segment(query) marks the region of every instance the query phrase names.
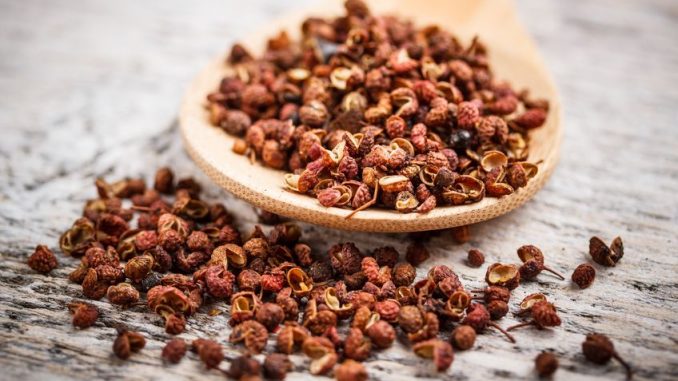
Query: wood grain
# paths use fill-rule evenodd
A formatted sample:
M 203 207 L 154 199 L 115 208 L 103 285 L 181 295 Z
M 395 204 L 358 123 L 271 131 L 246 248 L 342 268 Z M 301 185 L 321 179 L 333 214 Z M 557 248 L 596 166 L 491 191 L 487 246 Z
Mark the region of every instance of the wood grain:
M 74 331 L 64 304 L 81 297 L 79 288 L 64 279 L 77 262 L 59 255 L 61 267 L 50 276 L 35 275 L 24 262 L 38 242 L 55 247 L 58 235 L 78 215 L 85 200 L 94 196 L 94 177 L 150 176 L 149 168 L 171 164 L 182 175 L 196 175 L 206 184 L 210 183 L 184 153 L 175 121 L 180 98 L 196 71 L 233 42 L 292 7 L 300 9 L 310 4 L 310 0 L 287 5 L 277 1 L 228 3 L 204 0 L 192 7 L 177 1 L 56 2 L 41 0 L 16 1 L 0 0 L 0 185 L 0 379 L 224 379 L 218 372 L 205 372 L 192 354 L 178 366 L 163 366 L 158 354 L 166 338 L 158 318 L 142 309 L 121 310 L 105 302 L 97 303 L 103 315 L 96 328 Z M 532 292 L 543 291 L 553 298 L 561 311 L 563 326 L 555 330 L 515 332 L 519 343 L 513 346 L 492 332 L 479 337 L 477 349 L 458 354 L 449 373 L 437 375 L 400 345 L 376 354 L 367 362 L 370 375 L 377 380 L 402 380 L 414 377 L 471 380 L 535 378 L 532 359 L 543 349 L 553 349 L 562 361 L 555 380 L 622 380 L 624 370 L 617 364 L 597 367 L 585 362 L 579 348 L 586 332 L 598 331 L 610 335 L 619 351 L 637 368 L 636 379 L 671 380 L 678 378 L 678 259 L 674 254 L 678 232 L 678 129 L 678 82 L 677 7 L 673 1 L 572 0 L 532 0 L 517 2 L 521 18 L 536 41 L 561 92 L 566 127 L 559 166 L 548 184 L 525 206 L 499 218 L 473 227 L 473 240 L 459 247 L 444 235 L 431 240 L 432 258 L 424 267 L 444 263 L 454 267 L 469 287 L 481 286 L 483 269 L 469 269 L 464 263 L 465 251 L 479 246 L 491 261 L 516 261 L 515 248 L 528 242 L 542 247 L 551 266 L 567 274 L 585 260 L 589 236 L 598 234 L 607 241 L 621 234 L 626 245 L 626 255 L 616 268 L 597 268 L 598 276 L 592 288 L 582 291 L 546 275 L 514 292 L 515 301 Z M 306 239 L 319 252 L 338 240 L 354 240 L 363 251 L 389 243 L 402 251 L 408 242 L 405 235 L 349 233 L 304 225 Z M 145 332 L 149 338 L 148 348 L 124 363 L 112 357 L 110 349 L 117 323 Z M 225 343 L 229 333 L 224 316 L 197 315 L 182 338 L 211 336 Z M 209 198 L 225 200 L 239 218 L 243 232 L 250 230 L 256 218 L 251 208 L 214 186 L 205 186 Z M 308 379 L 306 359 L 294 357 L 296 372 L 289 379 Z M 226 345 L 230 357 L 239 349 Z M 500 323 L 507 326 L 515 320 L 509 317 Z

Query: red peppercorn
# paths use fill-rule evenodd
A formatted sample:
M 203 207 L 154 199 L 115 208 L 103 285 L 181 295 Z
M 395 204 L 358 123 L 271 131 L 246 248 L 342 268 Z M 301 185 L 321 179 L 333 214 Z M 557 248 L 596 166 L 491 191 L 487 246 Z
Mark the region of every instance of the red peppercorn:
M 184 340 L 180 339 L 173 339 L 168 341 L 162 351 L 162 357 L 164 360 L 174 364 L 179 363 L 184 356 L 187 350 L 187 346 Z
M 57 267 L 58 263 L 56 258 L 54 254 L 47 246 L 43 245 L 38 245 L 35 250 L 33 254 L 29 257 L 28 262 L 29 267 L 38 272 L 43 274 L 47 274 Z
M 99 314 L 98 309 L 94 306 L 90 304 L 82 302 L 69 303 L 68 307 L 73 315 L 72 321 L 73 325 L 78 328 L 83 329 L 90 327 L 95 323 L 98 318 Z
M 471 249 L 468 253 L 468 260 L 467 258 L 468 264 L 472 267 L 478 267 L 482 266 L 485 260 L 484 254 L 479 250 L 477 249 Z
M 574 271 L 571 278 L 574 283 L 577 284 L 580 289 L 584 289 L 589 287 L 593 282 L 595 278 L 596 272 L 594 268 L 589 264 L 580 264 Z

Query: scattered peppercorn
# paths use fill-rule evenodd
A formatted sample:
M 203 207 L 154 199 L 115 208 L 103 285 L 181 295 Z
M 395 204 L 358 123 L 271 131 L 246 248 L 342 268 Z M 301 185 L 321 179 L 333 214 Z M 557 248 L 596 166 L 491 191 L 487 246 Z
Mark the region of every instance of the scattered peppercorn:
M 99 314 L 98 309 L 94 306 L 88 303 L 80 302 L 73 302 L 68 305 L 69 309 L 73 315 L 72 322 L 73 326 L 78 328 L 83 329 L 91 327 L 95 323 L 98 318 Z
M 571 278 L 574 283 L 581 289 L 588 288 L 593 282 L 595 278 L 596 272 L 594 268 L 589 264 L 580 264 L 574 271 Z
M 432 358 L 437 371 L 441 372 L 447 370 L 452 364 L 454 357 L 454 353 L 452 347 L 448 342 L 438 339 L 432 339 L 416 343 L 413 347 L 413 351 L 418 355 L 425 358 Z
M 611 358 L 615 358 L 626 369 L 627 379 L 631 379 L 633 373 L 630 365 L 624 360 L 619 355 L 616 351 L 612 342 L 608 337 L 602 334 L 592 333 L 587 335 L 585 340 L 582 344 L 582 351 L 587 360 L 600 365 L 608 363 Z
M 220 344 L 215 341 L 207 339 L 197 339 L 192 342 L 192 350 L 198 354 L 201 360 L 209 370 L 218 367 L 224 357 L 222 348 Z
M 162 358 L 167 361 L 174 364 L 179 363 L 184 356 L 187 350 L 187 346 L 184 340 L 176 338 L 168 341 L 162 351 Z
M 170 168 L 164 167 L 157 170 L 155 176 L 154 185 L 154 189 L 159 192 L 165 194 L 169 194 L 173 191 L 174 185 L 174 175 Z
M 246 348 L 253 354 L 261 353 L 266 345 L 268 338 L 268 332 L 265 326 L 254 320 L 247 320 L 237 325 L 232 331 L 229 340 L 234 343 L 243 342 Z
M 311 359 L 311 374 L 326 374 L 334 369 L 336 377 L 367 378 L 364 367 L 353 360 L 363 361 L 376 350 L 390 347 L 401 333 L 419 355 L 433 359 L 437 370 L 447 369 L 454 358 L 451 346 L 438 337 L 449 322 L 461 322 L 452 332 L 450 342 L 459 350 L 471 349 L 477 335 L 489 327 L 500 330 L 514 343 L 514 338 L 491 320 L 506 316 L 511 290 L 519 285 L 523 269 L 513 264 L 492 264 L 486 274 L 487 288 L 471 292 L 483 294 L 472 297 L 450 266 L 435 265 L 417 283 L 415 267 L 431 256 L 423 243 L 430 234 L 412 236 L 415 242 L 407 248 L 405 262 L 398 262 L 399 254 L 393 247 L 380 247 L 365 255 L 351 242 L 331 246 L 326 259 L 313 257 L 311 247 L 301 241 L 301 229 L 292 222 L 279 223 L 267 235 L 259 225 L 249 235 L 243 235 L 232 225 L 233 219 L 222 204 L 210 204 L 199 199 L 200 185 L 186 178 L 175 185 L 175 202 L 163 200 L 158 191 L 149 191 L 141 181 L 123 182 L 124 191 L 112 190 L 113 185 L 98 181 L 99 191 L 110 197 L 88 202 L 83 215 L 60 239 L 63 252 L 82 259 L 68 278 L 82 285 L 84 295 L 95 300 L 106 296 L 111 304 L 137 307 L 141 292 L 146 292 L 146 306 L 164 319 L 166 332 L 173 334 L 184 332 L 189 318 L 200 310 L 205 298 L 230 302 L 231 342 L 244 344 L 249 355 L 233 359 L 229 373 L 237 378 L 258 379 L 261 375 L 261 364 L 249 356 L 264 351 L 270 333 L 276 334 L 276 350 L 282 353 L 267 355 L 263 365 L 264 377 L 282 379 L 290 368 L 286 354 L 292 354 L 300 347 Z M 542 294 L 530 294 L 521 302 L 518 316 L 529 314 L 532 319 L 518 326 L 552 327 L 562 324 L 555 308 Z M 224 357 L 220 343 L 198 338 L 191 346 L 208 368 L 217 368 Z M 117 356 L 126 358 L 143 347 L 144 340 L 141 334 L 121 330 L 113 348 Z M 86 328 L 96 321 L 98 309 L 87 303 L 76 302 L 69 305 L 75 327 Z M 180 361 L 187 346 L 181 339 L 166 343 L 162 356 L 168 362 Z M 542 252 L 528 245 L 518 251 L 525 264 L 535 262 L 537 271 L 544 270 Z M 109 198 L 115 193 L 135 198 L 132 209 L 127 210 L 121 200 Z M 614 240 L 611 254 L 622 252 L 621 240 Z M 340 326 L 344 320 L 351 323 L 346 336 Z M 140 214 L 137 226 L 131 226 L 135 212 Z M 384 187 L 400 186 L 388 180 Z M 341 358 L 348 359 L 335 368 Z M 468 226 L 458 230 L 468 233 Z
M 467 325 L 458 325 L 453 331 L 451 337 L 452 344 L 459 350 L 468 350 L 474 345 L 476 337 L 476 332 L 471 326 Z
M 515 289 L 520 284 L 521 274 L 517 265 L 510 264 L 494 263 L 488 267 L 485 280 L 491 286 L 497 286 L 504 287 L 510 290 Z
M 427 248 L 423 244 L 419 243 L 411 243 L 407 248 L 406 255 L 406 259 L 411 265 L 416 267 L 425 261 L 431 256 Z
M 534 279 L 543 270 L 550 272 L 563 280 L 565 279 L 561 274 L 550 268 L 544 265 L 544 256 L 541 250 L 537 247 L 533 245 L 525 245 L 518 248 L 517 253 L 523 264 L 520 268 L 520 274 L 522 279 L 529 280 Z
M 508 312 L 508 307 L 507 303 L 501 300 L 492 300 L 487 304 L 487 308 L 489 313 L 492 320 L 496 320 L 500 319 L 505 316 Z
M 599 238 L 594 236 L 590 239 L 589 246 L 589 253 L 595 262 L 601 265 L 610 267 L 615 265 L 624 255 L 623 243 L 620 237 L 615 238 L 610 246 L 608 246 Z
M 57 267 L 58 263 L 56 258 L 54 254 L 47 246 L 43 245 L 38 245 L 35 250 L 33 254 L 28 258 L 28 264 L 30 268 L 42 274 L 47 274 Z
M 545 300 L 535 302 L 531 307 L 531 314 L 532 320 L 512 326 L 506 329 L 507 331 L 526 326 L 533 325 L 540 329 L 549 327 L 553 327 L 561 325 L 561 320 L 557 313 L 555 306 Z
M 470 267 L 479 267 L 483 265 L 485 260 L 484 254 L 479 250 L 477 249 L 471 249 L 468 253 L 467 261 Z
M 264 374 L 267 378 L 277 380 L 284 380 L 287 374 L 292 368 L 292 364 L 289 358 L 286 354 L 278 353 L 271 353 L 266 356 L 264 360 L 263 366 L 264 370 Z
M 118 335 L 113 344 L 113 353 L 119 358 L 125 360 L 129 358 L 131 353 L 139 352 L 144 347 L 146 342 L 144 336 L 140 333 L 123 329 L 118 329 Z
M 382 349 L 390 347 L 395 340 L 396 336 L 396 332 L 392 325 L 383 320 L 380 320 L 370 325 L 368 325 L 365 332 L 372 342 L 376 347 Z
M 270 331 L 272 331 L 276 329 L 280 323 L 282 323 L 285 317 L 284 311 L 278 304 L 272 303 L 264 303 L 257 308 L 255 312 L 255 319 L 264 326 Z
M 557 369 L 559 365 L 558 360 L 554 354 L 550 352 L 541 352 L 535 359 L 535 366 L 537 373 L 540 377 L 548 377 L 552 375 Z
M 242 355 L 235 358 L 231 361 L 229 371 L 226 373 L 232 378 L 238 380 L 248 379 L 250 378 L 256 379 L 260 375 L 261 371 L 261 364 L 255 359 L 248 355 Z
M 337 381 L 365 381 L 369 378 L 366 370 L 363 364 L 352 359 L 347 359 L 335 369 L 335 377 Z

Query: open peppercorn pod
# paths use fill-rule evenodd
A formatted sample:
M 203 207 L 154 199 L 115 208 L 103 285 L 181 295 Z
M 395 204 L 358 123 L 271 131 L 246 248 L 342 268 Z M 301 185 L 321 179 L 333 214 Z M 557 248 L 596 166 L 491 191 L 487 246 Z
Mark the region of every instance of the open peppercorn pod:
M 420 28 L 435 23 L 446 29 L 451 25 L 464 46 L 468 46 L 476 35 L 487 49 L 490 67 L 496 78 L 508 81 L 517 89 L 529 89 L 531 96 L 548 99 L 549 111 L 543 126 L 529 132 L 529 140 L 518 134 L 500 134 L 511 152 L 507 163 L 501 155 L 494 154 L 484 160 L 484 167 L 474 173 L 462 173 L 460 177 L 441 175 L 437 163 L 446 157 L 443 149 L 418 164 L 402 165 L 397 176 L 416 179 L 416 183 L 446 186 L 445 196 L 437 199 L 424 189 L 404 187 L 396 192 L 380 192 L 378 184 L 393 188 L 399 186 L 398 177 L 380 181 L 385 174 L 376 169 L 361 172 L 362 184 L 346 182 L 320 184 L 307 178 L 314 172 L 291 174 L 281 170 L 287 159 L 277 154 L 291 142 L 294 123 L 281 127 L 277 139 L 252 148 L 250 153 L 266 162 L 266 167 L 232 151 L 238 138 L 228 133 L 243 133 L 247 115 L 266 115 L 274 94 L 267 93 L 265 86 L 251 86 L 248 90 L 262 102 L 244 106 L 226 132 L 213 126 L 205 102 L 207 95 L 214 91 L 223 77 L 243 69 L 225 64 L 225 57 L 218 58 L 199 74 L 188 90 L 180 112 L 181 131 L 188 153 L 215 182 L 237 196 L 263 209 L 288 217 L 330 227 L 349 230 L 393 232 L 435 230 L 474 223 L 502 215 L 526 202 L 543 186 L 553 171 L 557 162 L 562 131 L 559 100 L 555 87 L 533 44 L 516 17 L 512 4 L 507 0 L 459 1 L 451 2 L 440 0 L 428 2 L 425 7 L 413 0 L 383 1 L 370 2 L 373 14 L 393 14 L 410 19 Z M 412 128 L 411 139 L 392 139 L 384 145 L 384 152 L 375 152 L 369 160 L 387 159 L 389 164 L 399 163 L 412 151 L 430 142 L 441 144 L 435 134 L 418 133 L 427 126 L 439 126 L 446 118 L 444 106 L 433 100 L 423 109 L 418 103 L 419 93 L 431 90 L 455 100 L 460 97 L 459 90 L 448 82 L 438 82 L 434 87 L 408 87 L 405 83 L 385 96 L 371 94 L 372 101 L 368 102 L 365 95 L 357 93 L 344 97 L 340 106 L 349 110 L 364 109 L 364 117 L 347 112 L 323 126 L 334 111 L 316 99 L 300 102 L 297 126 L 302 123 L 310 128 L 303 149 L 348 175 L 358 170 L 356 162 L 337 149 L 328 149 L 317 143 L 323 141 L 347 151 L 358 149 L 361 141 L 378 135 L 399 136 L 404 129 Z M 319 7 L 283 18 L 257 33 L 243 37 L 243 45 L 255 56 L 259 56 L 257 49 L 264 47 L 268 38 L 284 29 L 295 42 L 302 21 L 312 15 L 329 17 L 341 14 L 341 2 L 329 2 Z M 476 124 L 477 108 L 470 102 L 460 102 L 456 109 L 459 125 L 477 129 L 477 137 L 484 141 L 507 128 L 520 129 L 543 117 L 538 111 L 529 110 L 510 119 L 507 127 L 501 118 L 487 118 Z M 402 51 L 389 57 L 386 64 L 392 72 L 403 73 L 413 69 L 426 78 L 440 76 L 441 67 L 432 60 L 414 60 Z M 332 88 L 341 92 L 352 87 L 362 74 L 349 65 L 329 71 L 325 77 Z M 469 138 L 462 128 L 447 139 L 463 157 L 464 163 L 481 161 L 491 149 L 483 149 L 485 154 L 459 150 Z M 288 83 L 314 82 L 318 73 L 304 68 L 294 68 L 286 72 Z M 343 136 L 332 132 L 364 121 L 378 127 Z M 334 55 L 333 44 L 319 44 L 316 49 L 320 55 Z M 497 101 L 490 106 L 498 114 L 512 106 Z M 456 77 L 464 77 L 464 65 L 449 64 Z M 290 88 L 277 94 L 289 99 L 301 97 Z M 406 125 L 413 116 L 423 112 L 420 123 L 411 127 Z M 275 115 L 295 114 L 294 107 L 282 107 Z M 294 189 L 316 195 L 312 197 L 286 189 L 285 182 Z M 378 197 L 381 205 L 392 205 L 388 210 L 370 204 Z M 253 135 L 265 134 L 264 128 L 250 130 Z M 366 205 L 371 207 L 357 213 L 353 210 Z M 249 148 L 241 146 L 237 150 L 243 154 Z

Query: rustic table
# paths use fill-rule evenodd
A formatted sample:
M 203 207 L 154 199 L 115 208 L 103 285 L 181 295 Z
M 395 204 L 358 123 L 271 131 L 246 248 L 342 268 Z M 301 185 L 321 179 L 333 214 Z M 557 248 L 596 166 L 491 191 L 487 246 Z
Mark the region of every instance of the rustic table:
M 126 176 L 149 176 L 156 166 L 171 165 L 182 175 L 194 175 L 208 183 L 182 150 L 175 121 L 179 100 L 188 82 L 197 70 L 234 41 L 282 12 L 306 6 L 311 0 L 293 2 L 265 1 L 225 2 L 203 0 L 190 5 L 179 1 L 0 1 L 0 268 L 0 379 L 220 379 L 220 372 L 205 372 L 197 360 L 185 360 L 177 366 L 164 366 L 158 354 L 167 337 L 156 316 L 139 308 L 122 310 L 98 301 L 102 316 L 95 327 L 81 332 L 72 328 L 66 303 L 81 296 L 80 288 L 65 279 L 77 261 L 59 255 L 60 267 L 49 276 L 37 275 L 24 264 L 37 243 L 45 243 L 55 248 L 57 237 L 81 211 L 83 201 L 94 196 L 93 180 L 98 176 L 114 179 Z M 366 363 L 373 379 L 392 380 L 420 377 L 476 380 L 534 378 L 533 359 L 542 349 L 554 350 L 562 363 L 555 379 L 623 379 L 621 365 L 593 366 L 580 354 L 584 334 L 595 331 L 607 334 L 635 368 L 637 379 L 678 379 L 678 257 L 674 256 L 678 226 L 678 70 L 678 4 L 673 1 L 594 0 L 590 1 L 527 0 L 517 3 L 522 19 L 535 38 L 562 91 L 566 126 L 560 166 L 543 191 L 524 207 L 505 216 L 473 227 L 471 243 L 456 246 L 446 234 L 431 240 L 433 255 L 428 263 L 453 265 L 468 286 L 482 286 L 483 269 L 469 269 L 463 262 L 469 247 L 480 247 L 491 261 L 515 261 L 515 248 L 529 242 L 543 248 L 553 267 L 569 275 L 577 264 L 587 261 L 588 238 L 596 234 L 608 241 L 620 234 L 624 239 L 627 254 L 616 268 L 596 267 L 599 274 L 593 286 L 585 291 L 546 275 L 514 292 L 517 301 L 530 292 L 542 291 L 555 301 L 563 318 L 563 326 L 553 330 L 516 332 L 518 344 L 511 344 L 493 332 L 480 336 L 475 350 L 458 354 L 450 372 L 438 375 L 401 345 L 373 356 Z M 305 225 L 305 237 L 320 251 L 333 242 L 351 239 L 365 250 L 386 244 L 404 249 L 407 236 L 344 233 Z M 124 363 L 110 353 L 115 325 L 122 323 L 148 334 L 147 348 Z M 224 315 L 213 317 L 202 314 L 190 322 L 185 338 L 211 336 L 225 342 L 229 332 Z M 206 186 L 209 198 L 225 200 L 237 215 L 245 232 L 257 221 L 253 209 L 213 186 Z M 294 357 L 295 372 L 290 379 L 308 379 L 305 358 Z M 238 350 L 227 345 L 229 358 Z M 509 315 L 501 324 L 514 321 Z

